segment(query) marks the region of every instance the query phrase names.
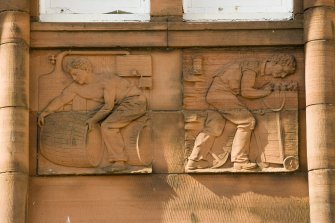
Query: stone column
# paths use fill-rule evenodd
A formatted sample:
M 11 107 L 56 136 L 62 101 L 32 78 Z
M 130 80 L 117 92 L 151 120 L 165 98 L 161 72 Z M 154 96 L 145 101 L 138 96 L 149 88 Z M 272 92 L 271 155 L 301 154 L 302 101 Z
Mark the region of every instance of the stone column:
M 335 4 L 334 0 L 304 0 L 305 14 L 305 38 L 306 60 L 306 105 L 307 127 L 308 172 L 309 184 L 310 208 L 310 218 L 312 223 L 326 223 L 335 222 L 335 41 L 334 37 L 335 29 L 334 23 L 335 19 Z
M 1 0 L 0 3 L 0 222 L 5 223 L 22 223 L 26 222 L 28 183 L 28 147 L 29 133 L 28 128 L 29 124 L 28 120 L 29 110 L 29 53 L 30 25 L 29 6 L 29 0 Z

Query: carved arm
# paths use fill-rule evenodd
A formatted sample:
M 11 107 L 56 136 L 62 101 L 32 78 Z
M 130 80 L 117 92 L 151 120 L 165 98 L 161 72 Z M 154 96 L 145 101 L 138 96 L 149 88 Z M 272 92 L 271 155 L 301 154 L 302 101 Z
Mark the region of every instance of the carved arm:
M 252 99 L 261 98 L 269 95 L 272 91 L 268 89 L 258 89 L 254 88 L 254 86 L 256 79 L 256 74 L 254 71 L 248 70 L 249 71 L 244 71 L 242 76 L 241 83 L 241 95 L 242 97 Z

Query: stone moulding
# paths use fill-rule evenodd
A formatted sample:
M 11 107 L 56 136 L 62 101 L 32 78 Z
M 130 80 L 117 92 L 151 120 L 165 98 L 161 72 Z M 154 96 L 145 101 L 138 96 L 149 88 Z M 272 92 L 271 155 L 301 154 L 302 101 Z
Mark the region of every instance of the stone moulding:
M 188 160 L 184 170 L 189 173 L 197 172 L 206 173 L 231 172 L 288 172 L 299 169 L 298 150 L 298 83 L 289 78 L 295 74 L 296 62 L 294 56 L 283 54 L 266 55 L 260 58 L 245 58 L 228 61 L 218 53 L 214 55 L 203 53 L 190 54 L 184 55 L 184 106 L 185 128 L 185 153 Z M 198 61 L 202 57 L 202 63 Z
M 63 174 L 146 173 L 151 172 L 151 143 L 150 114 L 145 111 L 146 105 L 145 94 L 152 86 L 151 55 L 132 55 L 126 51 L 107 51 L 103 52 L 89 51 L 65 51 L 49 58 L 50 61 L 54 66 L 52 71 L 39 77 L 38 93 L 39 121 L 40 128 L 39 135 L 39 174 Z M 94 126 L 88 125 L 88 120 L 96 118 Z M 101 116 L 106 110 L 107 105 L 115 108 Z M 114 150 L 119 146 L 123 155 L 117 154 Z M 110 97 L 115 97 L 115 101 L 108 101 Z M 116 156 L 124 156 L 120 160 Z M 106 134 L 115 134 L 107 137 Z

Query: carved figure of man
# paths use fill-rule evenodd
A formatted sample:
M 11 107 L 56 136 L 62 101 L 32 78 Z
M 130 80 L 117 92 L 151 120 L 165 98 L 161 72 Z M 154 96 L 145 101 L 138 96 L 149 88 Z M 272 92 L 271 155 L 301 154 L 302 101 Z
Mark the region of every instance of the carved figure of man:
M 127 157 L 124 148 L 124 142 L 120 130 L 134 120 L 142 116 L 146 113 L 146 98 L 136 86 L 114 74 L 96 74 L 92 72 L 92 66 L 89 60 L 78 56 L 68 63 L 65 71 L 70 74 L 74 81 L 64 89 L 60 95 L 53 99 L 41 113 L 37 122 L 41 127 L 44 123 L 44 118 L 51 113 L 55 112 L 60 108 L 74 99 L 75 95 L 86 99 L 100 102 L 102 106 L 93 116 L 86 121 L 89 131 L 101 122 L 101 126 L 102 136 L 108 152 L 108 159 L 111 165 L 103 169 L 109 172 L 119 171 L 126 168 Z
M 234 169 L 253 169 L 257 167 L 257 164 L 250 161 L 248 157 L 251 135 L 256 123 L 254 116 L 241 101 L 239 97 L 250 99 L 255 99 L 265 97 L 272 93 L 272 89 L 267 88 L 261 89 L 255 88 L 256 78 L 261 76 L 270 75 L 275 78 L 283 78 L 290 74 L 294 73 L 296 68 L 296 62 L 293 56 L 285 54 L 279 54 L 271 57 L 264 61 L 248 60 L 232 63 L 225 66 L 216 73 L 206 95 L 206 101 L 221 115 L 212 115 L 209 112 L 205 127 L 199 134 L 196 139 L 192 152 L 188 159 L 186 170 L 205 168 L 210 167 L 206 158 L 216 137 L 222 134 L 225 122 L 223 118 L 232 122 L 238 127 L 233 140 L 231 154 L 231 160 L 234 164 Z

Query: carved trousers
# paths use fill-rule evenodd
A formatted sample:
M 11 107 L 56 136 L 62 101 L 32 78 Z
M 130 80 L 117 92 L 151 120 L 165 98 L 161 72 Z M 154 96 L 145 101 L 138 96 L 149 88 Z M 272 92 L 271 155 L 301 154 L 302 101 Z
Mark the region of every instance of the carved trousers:
M 125 99 L 115 109 L 101 124 L 102 137 L 107 149 L 109 162 L 122 161 L 127 161 L 127 156 L 125 151 L 125 147 L 124 140 L 121 134 L 120 130 L 136 119 L 142 116 L 146 113 L 146 98 L 143 96 L 133 96 Z
M 255 119 L 251 113 L 250 111 L 245 108 L 241 108 L 237 110 L 226 111 L 222 111 L 221 114 L 227 119 L 237 125 L 237 129 L 233 140 L 231 155 L 231 161 L 234 162 L 240 163 L 244 163 L 249 161 L 249 155 L 251 136 L 253 130 L 255 126 Z
M 223 128 L 220 133 L 217 128 L 222 122 L 223 117 L 228 120 L 237 125 L 237 129 L 234 138 L 232 146 L 231 155 L 231 161 L 241 163 L 248 162 L 250 157 L 248 157 L 250 146 L 251 134 L 255 126 L 255 119 L 249 110 L 245 108 L 239 108 L 241 109 L 222 110 L 218 112 L 222 115 L 221 117 L 217 116 L 211 118 L 211 123 L 215 123 L 217 124 L 207 125 L 207 121 L 204 129 L 196 138 L 194 147 L 190 156 L 189 159 L 196 161 L 198 161 L 202 159 L 205 160 L 213 144 L 216 137 L 222 134 Z
M 191 154 L 188 159 L 196 161 L 203 160 L 207 160 L 207 157 L 210 151 L 216 137 L 221 135 L 224 128 L 226 122 L 222 115 L 215 111 L 209 111 L 207 117 L 205 124 L 205 126 L 196 138 L 194 144 Z

